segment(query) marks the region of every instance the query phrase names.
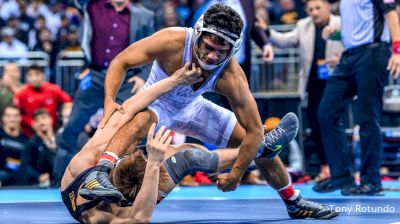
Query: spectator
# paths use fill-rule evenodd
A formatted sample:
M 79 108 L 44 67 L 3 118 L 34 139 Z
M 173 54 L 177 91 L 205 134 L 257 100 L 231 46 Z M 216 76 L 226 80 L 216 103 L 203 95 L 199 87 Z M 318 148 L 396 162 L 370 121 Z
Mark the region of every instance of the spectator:
M 47 18 L 50 13 L 50 11 L 48 7 L 44 2 L 43 0 L 32 0 L 29 5 L 27 9 L 27 14 L 30 16 L 34 18 L 36 18 L 40 15 L 41 15 Z
M 55 36 L 57 33 L 61 25 L 62 4 L 60 0 L 49 0 L 48 4 L 49 8 L 48 14 L 45 14 L 47 22 L 47 26 L 51 31 L 53 36 Z
M 33 128 L 36 134 L 30 139 L 31 145 L 31 163 L 33 168 L 40 174 L 39 183 L 39 187 L 49 187 L 50 185 L 52 171 L 53 173 L 54 160 L 56 153 L 57 146 L 56 145 L 54 128 L 53 127 L 53 121 L 46 109 L 39 109 L 34 112 L 33 117 Z
M 74 25 L 70 25 L 67 30 L 67 39 L 63 48 L 63 51 L 82 51 L 82 50 L 79 43 L 79 36 L 77 27 Z
M 38 30 L 38 41 L 35 46 L 33 50 L 36 51 L 42 51 L 48 54 L 50 58 L 50 68 L 54 70 L 54 67 L 57 55 L 59 51 L 59 47 L 55 41 L 54 40 L 52 33 L 49 29 L 45 28 L 41 28 L 43 29 Z
M 44 16 L 40 15 L 35 18 L 35 20 L 34 27 L 29 34 L 29 46 L 28 44 L 29 49 L 34 49 L 34 47 L 38 44 L 39 40 L 39 31 L 43 29 L 47 28 L 46 23 L 46 19 Z
M 64 46 L 67 44 L 68 40 L 67 41 L 68 35 L 68 30 L 70 25 L 70 21 L 67 15 L 66 14 L 62 14 L 60 18 L 61 19 L 61 23 L 60 28 L 57 33 L 56 38 L 57 42 L 62 46 Z
M 20 124 L 21 120 L 21 114 L 19 109 L 14 106 L 7 106 L 4 110 L 1 117 L 2 126 L 0 126 L 0 185 L 24 185 L 36 183 L 38 179 L 37 173 L 29 166 L 30 158 L 29 149 L 27 144 L 28 140 L 21 132 L 21 128 Z
M 20 60 L 24 58 L 26 58 L 28 49 L 26 45 L 14 37 L 14 31 L 9 27 L 5 27 L 1 29 L 2 41 L 0 44 L 0 55 L 3 59 L 7 58 L 11 60 Z
M 21 75 L 20 70 L 16 63 L 6 63 L 3 68 L 3 73 L 2 78 L 0 81 L 0 113 L 4 110 L 6 106 L 12 105 L 14 95 L 20 90 L 22 86 L 20 82 L 20 77 Z
M 28 68 L 27 73 L 27 84 L 16 94 L 14 98 L 14 102 L 20 109 L 22 113 L 22 126 L 24 134 L 30 137 L 34 134 L 32 127 L 33 123 L 33 116 L 35 110 L 42 108 L 46 108 L 54 122 L 57 121 L 56 116 L 56 112 L 58 107 L 66 103 L 72 102 L 71 99 L 61 88 L 54 84 L 49 83 L 45 81 L 43 69 L 37 65 L 33 65 Z
M 343 48 L 340 42 L 331 40 L 325 41 L 322 37 L 322 31 L 325 26 L 328 25 L 336 29 L 340 29 L 340 17 L 330 14 L 330 6 L 327 0 L 306 0 L 306 7 L 309 17 L 302 19 L 298 21 L 294 30 L 284 33 L 278 32 L 272 29 L 268 29 L 265 23 L 261 28 L 266 30 L 273 45 L 283 48 L 292 47 L 299 47 L 300 65 L 301 65 L 299 91 L 303 100 L 307 100 L 307 117 L 312 131 L 311 136 L 314 143 L 317 154 L 321 163 L 320 172 L 315 181 L 321 181 L 330 177 L 329 168 L 325 154 L 320 132 L 320 126 L 317 115 L 318 108 L 324 91 L 329 74 L 328 70 L 334 67 L 339 62 L 339 56 L 342 52 Z M 259 22 L 263 22 L 260 18 Z
M 271 8 L 270 12 L 270 16 L 271 24 L 295 24 L 300 18 L 299 12 L 297 12 L 296 7 L 296 5 L 294 0 L 278 0 L 278 5 L 274 7 Z
M 72 109 L 73 103 L 66 103 L 68 104 L 63 104 L 60 108 L 60 112 L 59 116 L 61 120 L 62 121 L 58 121 L 59 123 L 60 124 L 58 129 L 57 130 L 58 134 L 62 132 L 65 126 L 68 122 Z
M 18 17 L 11 16 L 8 20 L 6 25 L 12 29 L 13 29 L 14 34 L 15 38 L 19 40 L 25 44 L 26 45 L 28 45 L 29 37 L 29 28 L 30 27 L 22 27 L 20 21 Z
M 16 1 L 14 0 L 10 0 L 6 1 L 2 1 L 0 5 L 0 16 L 2 20 L 7 21 L 9 17 L 14 16 L 18 16 L 20 12 L 19 11 L 18 5 Z
M 25 31 L 29 31 L 29 30 L 33 29 L 34 25 L 35 19 L 28 15 L 27 14 L 27 9 L 28 5 L 27 1 L 23 0 L 17 0 L 17 2 L 19 9 L 19 13 L 20 13 L 18 17 L 20 21 L 21 25 L 21 29 Z

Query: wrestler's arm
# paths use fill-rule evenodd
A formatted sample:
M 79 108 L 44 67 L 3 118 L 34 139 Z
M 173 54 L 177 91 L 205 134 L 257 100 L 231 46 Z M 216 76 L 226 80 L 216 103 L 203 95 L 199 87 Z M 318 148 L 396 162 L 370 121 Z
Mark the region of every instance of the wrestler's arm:
M 177 33 L 183 32 L 183 28 L 168 28 L 157 32 L 150 36 L 132 44 L 113 59 L 108 68 L 105 80 L 105 102 L 110 100 L 114 101 L 117 93 L 125 76 L 125 71 L 129 68 L 142 66 L 151 62 L 154 60 L 159 60 L 168 57 L 172 54 L 176 54 L 176 47 L 173 40 Z
M 150 86 L 144 90 L 131 97 L 123 103 L 123 107 L 127 113 L 130 118 L 137 113 L 145 108 L 152 103 L 161 96 L 170 91 L 174 88 L 181 85 L 190 85 L 202 81 L 201 72 L 200 74 L 194 65 L 190 70 L 190 62 L 186 62 L 185 66 L 175 72 L 170 76 Z
M 154 211 L 156 204 L 158 196 L 159 179 L 160 167 L 164 158 L 165 153 L 167 150 L 172 139 L 170 135 L 170 130 L 165 130 L 165 126 L 161 127 L 158 132 L 154 135 L 156 125 L 154 122 L 149 130 L 147 139 L 146 148 L 148 154 L 148 158 L 142 185 L 137 195 L 133 204 L 127 212 L 126 211 L 120 214 L 121 220 L 115 222 L 130 223 L 149 223 L 151 217 Z
M 216 90 L 223 95 L 226 96 L 237 118 L 239 123 L 246 131 L 246 135 L 240 146 L 238 157 L 235 162 L 230 173 L 238 181 L 240 180 L 245 170 L 254 158 L 263 138 L 263 131 L 261 119 L 257 109 L 257 105 L 249 89 L 248 84 L 243 71 L 234 58 L 233 58 L 228 66 L 225 70 L 223 76 L 219 82 L 218 82 Z

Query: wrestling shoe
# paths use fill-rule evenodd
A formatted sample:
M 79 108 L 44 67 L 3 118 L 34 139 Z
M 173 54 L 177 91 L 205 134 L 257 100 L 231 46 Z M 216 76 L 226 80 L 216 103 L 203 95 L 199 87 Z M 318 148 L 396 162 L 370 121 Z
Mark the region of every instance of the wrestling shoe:
M 111 170 L 112 165 L 110 161 L 110 164 L 104 164 L 96 166 L 90 173 L 86 178 L 84 183 L 79 191 L 80 196 L 88 200 L 102 200 L 111 203 L 117 203 L 124 199 L 122 194 L 116 187 L 112 185 L 109 179 L 109 175 Z
M 326 206 L 315 202 L 304 199 L 299 195 L 296 199 L 292 201 L 290 200 L 283 200 L 286 206 L 288 214 L 292 219 L 303 219 L 307 218 L 322 219 L 331 219 L 339 215 L 339 213 L 335 211 L 332 210 Z
M 276 127 L 269 132 L 265 134 L 264 139 L 256 155 L 256 158 L 262 157 L 266 157 L 270 159 L 274 158 L 277 155 L 295 138 L 298 132 L 299 126 L 299 121 L 297 117 L 294 113 L 290 112 L 283 117 Z

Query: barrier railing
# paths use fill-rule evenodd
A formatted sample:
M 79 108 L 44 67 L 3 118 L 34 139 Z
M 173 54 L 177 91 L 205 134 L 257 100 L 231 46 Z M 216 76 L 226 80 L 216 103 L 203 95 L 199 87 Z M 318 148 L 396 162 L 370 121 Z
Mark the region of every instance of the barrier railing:
M 0 56 L 0 73 L 2 76 L 3 72 L 4 65 L 10 62 L 14 62 L 20 67 L 21 71 L 21 77 L 23 83 L 25 80 L 25 76 L 27 68 L 32 65 L 37 65 L 41 67 L 45 68 L 46 78 L 48 81 L 49 77 L 49 69 L 48 71 L 50 59 L 48 54 L 44 52 L 38 51 L 30 51 L 32 52 L 28 52 L 16 55 L 17 54 L 11 54 L 1 53 Z
M 68 51 L 66 52 L 61 52 L 57 57 L 55 68 L 55 81 L 57 85 L 61 86 L 63 90 L 67 92 L 70 96 L 74 96 L 75 91 L 79 85 L 79 81 L 77 78 L 78 74 L 82 71 L 83 67 L 85 64 L 83 52 L 79 51 Z
M 270 62 L 264 62 L 262 59 L 262 52 L 260 48 L 253 43 L 252 60 L 252 66 L 250 82 L 250 89 L 256 97 L 268 98 L 285 97 L 298 97 L 299 69 L 299 53 L 297 48 L 287 48 L 283 49 L 275 48 L 275 58 Z M 290 31 L 294 26 L 280 26 L 271 26 L 271 28 L 282 32 Z

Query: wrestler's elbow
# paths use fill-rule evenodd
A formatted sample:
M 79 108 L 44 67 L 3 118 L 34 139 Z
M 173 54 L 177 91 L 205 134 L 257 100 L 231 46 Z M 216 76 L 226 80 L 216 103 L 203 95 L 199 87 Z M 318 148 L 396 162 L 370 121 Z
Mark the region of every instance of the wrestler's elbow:
M 109 70 L 114 70 L 112 69 L 121 70 L 125 71 L 128 67 L 128 64 L 126 60 L 124 60 L 124 57 L 120 54 L 116 56 L 111 62 L 109 66 Z
M 132 223 L 150 223 L 150 217 L 148 216 L 143 216 L 141 217 L 140 215 L 136 215 L 132 220 Z

